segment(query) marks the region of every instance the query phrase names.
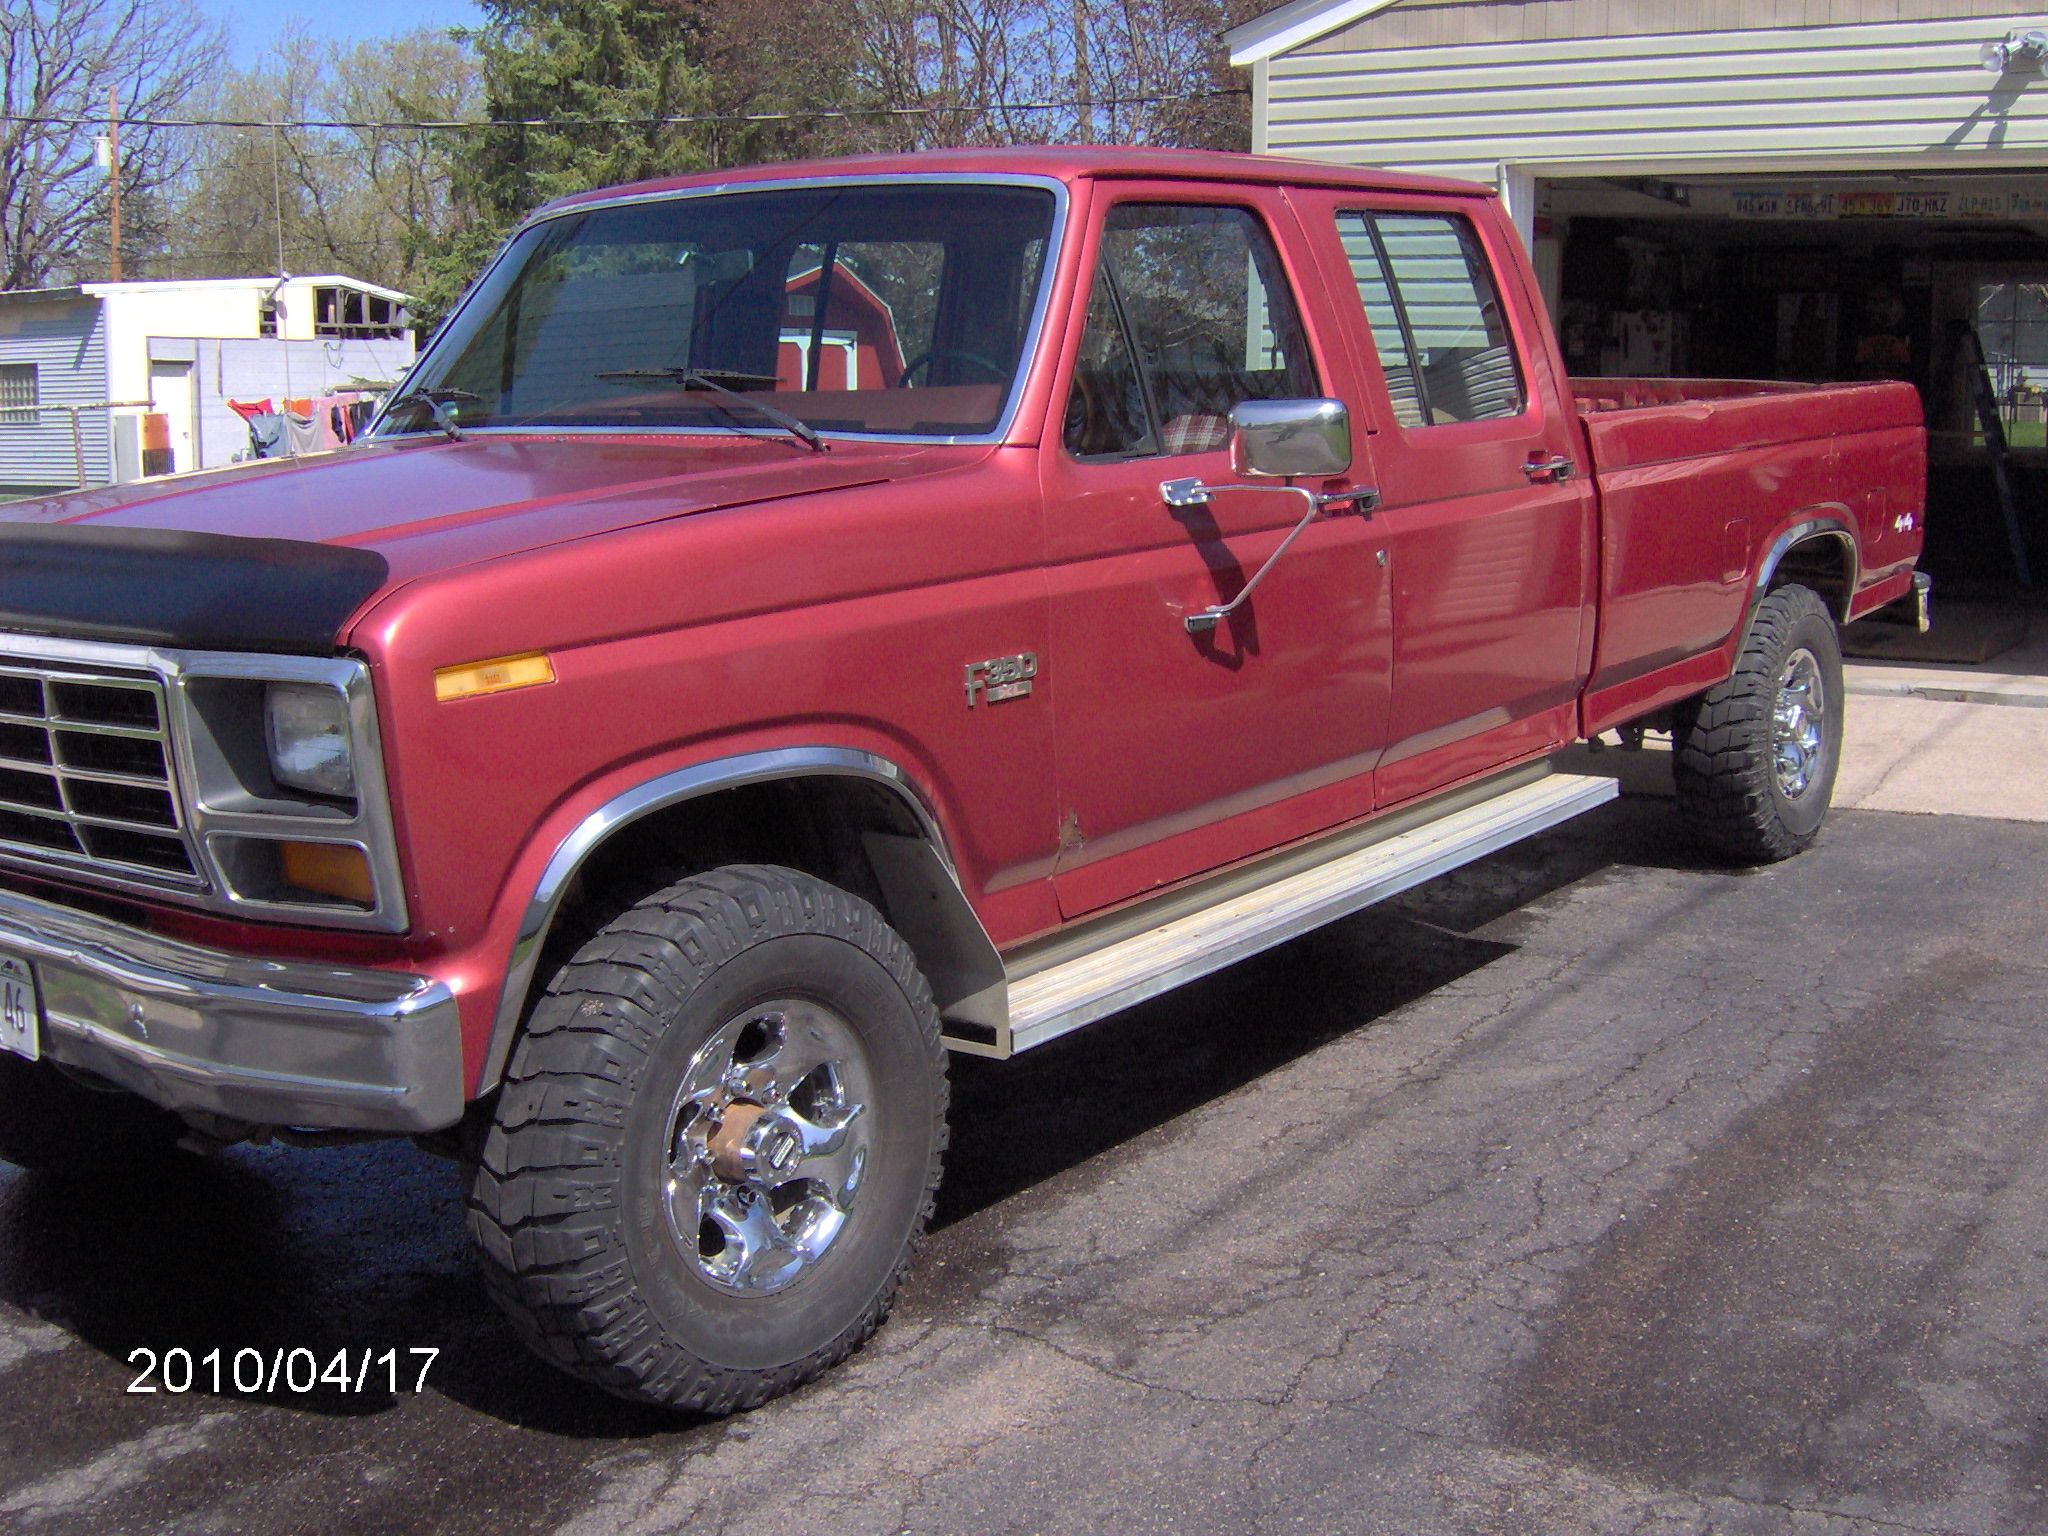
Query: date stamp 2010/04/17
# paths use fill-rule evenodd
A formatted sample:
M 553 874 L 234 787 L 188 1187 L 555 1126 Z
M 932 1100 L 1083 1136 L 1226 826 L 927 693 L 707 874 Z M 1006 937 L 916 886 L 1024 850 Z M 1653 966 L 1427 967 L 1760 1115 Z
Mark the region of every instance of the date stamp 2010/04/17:
M 127 1363 L 140 1371 L 126 1387 L 127 1394 L 185 1394 L 195 1391 L 246 1396 L 309 1396 L 322 1391 L 349 1395 L 422 1393 L 439 1348 L 338 1349 L 329 1356 L 304 1347 L 263 1350 L 247 1347 L 231 1351 L 216 1348 L 197 1354 L 181 1346 L 158 1350 L 140 1346 L 129 1353 Z

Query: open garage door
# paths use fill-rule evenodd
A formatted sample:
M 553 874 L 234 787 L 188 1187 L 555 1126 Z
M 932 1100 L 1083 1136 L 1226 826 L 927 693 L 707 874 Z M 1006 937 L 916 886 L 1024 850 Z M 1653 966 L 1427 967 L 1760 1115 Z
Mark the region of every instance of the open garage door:
M 1927 407 L 1932 457 L 1928 564 L 1939 573 L 1994 579 L 2016 575 L 1978 399 L 1988 391 L 2010 452 L 2008 478 L 2036 570 L 2048 563 L 2048 168 L 1992 174 L 1910 175 L 1611 177 L 1543 180 L 1536 187 L 1538 253 L 1568 364 L 1575 374 L 1708 376 L 1816 380 L 1902 378 L 1918 386 Z M 1980 385 L 1972 335 L 1981 347 L 1986 370 Z

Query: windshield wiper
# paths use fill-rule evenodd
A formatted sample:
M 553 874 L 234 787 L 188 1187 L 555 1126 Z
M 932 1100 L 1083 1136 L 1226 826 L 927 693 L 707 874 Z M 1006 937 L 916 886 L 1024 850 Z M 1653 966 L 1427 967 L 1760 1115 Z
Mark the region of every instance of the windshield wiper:
M 430 388 L 413 389 L 389 401 L 385 409 L 387 415 L 394 410 L 410 407 L 422 407 L 427 410 L 436 426 L 451 440 L 461 440 L 462 434 L 455 415 L 446 408 L 451 404 L 479 402 L 481 398 L 477 393 L 457 388 Z
M 702 390 L 737 401 L 758 413 L 761 417 L 794 435 L 814 452 L 825 452 L 827 445 L 821 435 L 808 424 L 774 406 L 738 391 L 721 381 L 716 372 L 688 367 L 605 370 L 593 375 L 598 379 L 610 381 L 665 381 L 687 390 Z M 763 376 L 735 373 L 727 376 L 754 380 Z

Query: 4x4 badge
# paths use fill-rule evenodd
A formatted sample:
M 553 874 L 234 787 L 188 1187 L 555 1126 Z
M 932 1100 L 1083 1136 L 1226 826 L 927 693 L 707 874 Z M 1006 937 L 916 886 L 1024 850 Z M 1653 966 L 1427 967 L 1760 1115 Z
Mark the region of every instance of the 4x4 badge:
M 1031 693 L 1038 666 L 1036 653 L 1026 652 L 967 664 L 964 669 L 966 700 L 969 708 L 976 707 L 978 694 L 982 702 L 992 704 L 1027 696 Z

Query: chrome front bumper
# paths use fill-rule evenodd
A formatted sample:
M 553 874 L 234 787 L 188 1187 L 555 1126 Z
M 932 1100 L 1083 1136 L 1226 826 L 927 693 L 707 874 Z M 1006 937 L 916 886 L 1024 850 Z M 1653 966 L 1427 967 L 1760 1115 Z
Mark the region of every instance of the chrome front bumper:
M 271 1126 L 411 1133 L 441 1129 L 459 1120 L 465 1103 L 456 1001 L 443 983 L 397 972 L 267 960 L 179 943 L 17 893 L 0 892 L 0 950 L 32 965 L 41 999 L 43 1058 L 96 1074 L 169 1109 Z

